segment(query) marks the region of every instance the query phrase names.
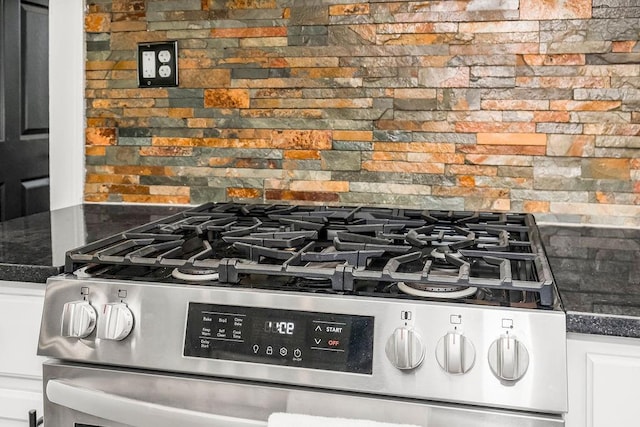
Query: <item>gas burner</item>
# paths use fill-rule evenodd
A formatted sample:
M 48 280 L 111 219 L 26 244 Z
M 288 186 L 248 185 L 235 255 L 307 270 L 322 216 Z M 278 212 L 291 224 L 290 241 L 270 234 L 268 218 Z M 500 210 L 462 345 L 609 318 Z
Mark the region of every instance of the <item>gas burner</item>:
M 436 247 L 431 253 L 431 256 L 436 260 L 446 262 L 446 255 L 448 255 L 457 258 L 462 258 L 462 254 L 457 250 L 453 250 L 448 245 Z
M 397 285 L 399 290 L 409 295 L 423 297 L 446 299 L 460 299 L 469 297 L 474 295 L 477 291 L 477 287 L 449 286 L 433 285 L 429 284 L 397 282 Z
M 194 282 L 209 281 L 218 281 L 219 275 L 217 271 L 211 269 L 190 267 L 180 267 L 172 270 L 171 275 L 176 279 Z

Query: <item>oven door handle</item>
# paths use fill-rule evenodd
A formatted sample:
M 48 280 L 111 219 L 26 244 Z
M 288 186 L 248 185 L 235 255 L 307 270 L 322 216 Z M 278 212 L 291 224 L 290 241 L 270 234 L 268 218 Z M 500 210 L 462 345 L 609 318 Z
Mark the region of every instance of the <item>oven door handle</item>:
M 48 381 L 46 388 L 47 397 L 51 402 L 70 409 L 111 421 L 129 425 L 135 427 L 173 427 L 180 425 L 199 427 L 266 427 L 268 422 L 258 420 L 246 419 L 182 409 L 129 398 L 71 384 L 65 381 L 53 380 Z

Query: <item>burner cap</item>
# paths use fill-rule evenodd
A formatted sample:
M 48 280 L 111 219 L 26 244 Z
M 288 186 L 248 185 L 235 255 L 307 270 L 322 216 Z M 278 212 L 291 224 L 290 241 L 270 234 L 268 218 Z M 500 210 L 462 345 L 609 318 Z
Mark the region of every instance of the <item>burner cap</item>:
M 443 246 L 439 246 L 434 249 L 431 253 L 431 255 L 435 260 L 444 261 L 446 260 L 446 256 L 447 254 L 456 258 L 463 258 L 462 254 L 458 251 L 453 250 L 447 245 Z
M 413 283 L 397 282 L 398 289 L 407 294 L 414 296 L 447 299 L 459 299 L 468 297 L 474 295 L 477 291 L 477 287 L 467 287 L 451 285 L 449 286 L 433 285 L 429 284 Z
M 187 281 L 199 282 L 200 281 L 209 281 L 218 280 L 219 276 L 218 272 L 212 269 L 192 267 L 180 267 L 174 269 L 171 274 L 174 278 Z

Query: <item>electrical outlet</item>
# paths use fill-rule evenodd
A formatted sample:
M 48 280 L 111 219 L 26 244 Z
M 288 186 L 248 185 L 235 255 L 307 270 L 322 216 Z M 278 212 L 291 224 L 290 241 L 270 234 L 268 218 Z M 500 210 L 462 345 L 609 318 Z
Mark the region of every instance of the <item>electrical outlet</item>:
M 139 87 L 165 87 L 178 86 L 178 72 L 177 41 L 169 41 L 167 42 L 141 43 L 138 46 L 138 73 Z

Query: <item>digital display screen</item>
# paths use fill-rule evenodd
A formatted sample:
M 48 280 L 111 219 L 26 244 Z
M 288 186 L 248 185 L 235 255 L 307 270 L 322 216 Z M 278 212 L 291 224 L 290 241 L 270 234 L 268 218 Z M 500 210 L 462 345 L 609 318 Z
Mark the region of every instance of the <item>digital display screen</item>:
M 373 317 L 325 313 L 198 303 L 190 303 L 185 337 L 184 356 L 263 363 L 368 374 L 372 373 L 373 328 L 374 324 Z
M 266 333 L 274 333 L 284 335 L 293 335 L 295 326 L 295 322 L 285 321 L 280 321 L 266 320 L 264 329 Z

